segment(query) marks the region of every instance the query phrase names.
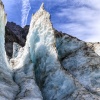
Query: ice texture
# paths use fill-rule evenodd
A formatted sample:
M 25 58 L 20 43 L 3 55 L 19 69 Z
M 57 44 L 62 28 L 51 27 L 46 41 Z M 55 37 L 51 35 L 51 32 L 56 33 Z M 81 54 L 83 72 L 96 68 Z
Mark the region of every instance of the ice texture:
M 17 92 L 18 92 L 18 88 L 17 84 L 13 81 L 13 75 L 11 74 L 13 74 L 7 60 L 7 58 L 5 50 L 5 44 L 4 46 L 5 42 L 5 37 L 4 39 L 5 33 L 5 26 L 7 21 L 5 12 L 4 11 L 4 7 L 1 1 L 1 0 L 0 1 L 0 100 L 11 100 L 15 99 Z
M 55 43 L 54 31 L 52 25 L 50 21 L 50 14 L 44 10 L 43 3 L 40 8 L 32 17 L 32 18 L 29 31 L 27 38 L 25 49 L 28 48 L 30 53 L 32 62 L 34 63 L 34 67 L 36 79 L 37 83 L 40 88 L 41 92 L 42 90 L 43 99 L 46 100 L 61 100 L 65 97 L 67 98 L 75 89 L 75 87 L 73 79 L 67 74 L 66 73 L 62 68 L 60 62 L 59 62 L 56 48 Z

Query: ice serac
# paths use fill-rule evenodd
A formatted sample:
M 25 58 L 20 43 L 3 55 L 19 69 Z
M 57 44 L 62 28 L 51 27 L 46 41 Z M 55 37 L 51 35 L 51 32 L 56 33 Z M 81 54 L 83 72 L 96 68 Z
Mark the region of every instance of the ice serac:
M 100 64 L 100 55 L 99 57 L 98 52 L 96 52 L 94 47 L 93 44 L 89 43 L 87 43 L 84 45 L 74 53 L 71 54 L 62 61 L 62 63 L 65 69 L 69 70 L 72 75 L 78 79 L 80 83 L 84 85 L 85 88 L 94 94 L 100 95 L 100 66 L 99 68 Z
M 18 94 L 16 96 L 16 100 L 42 100 L 42 96 L 40 91 L 37 85 L 36 84 L 35 80 L 34 69 L 33 70 L 34 62 L 33 64 L 30 58 L 30 54 L 28 46 L 26 49 L 25 47 L 23 48 L 19 45 L 16 43 L 13 44 L 14 50 L 13 49 L 14 54 L 13 52 L 13 57 L 10 61 L 10 63 L 14 72 L 14 76 L 13 74 L 14 80 L 18 85 L 20 87 L 19 90 Z
M 55 36 L 54 35 L 54 31 L 52 25 L 50 21 L 50 14 L 44 10 L 43 3 L 40 8 L 32 17 L 32 18 L 29 31 L 27 38 L 25 49 L 28 48 L 29 48 L 30 56 L 31 54 L 31 59 L 34 64 L 34 69 L 35 73 L 36 81 L 42 93 L 43 99 L 44 100 L 66 100 L 74 91 L 76 87 L 74 83 L 73 78 L 69 75 L 67 71 L 66 71 L 62 68 L 57 55 L 56 44 Z
M 4 35 L 5 37 L 5 31 L 6 19 L 6 15 L 4 11 L 4 7 L 1 1 L 1 0 L 0 1 L 0 100 L 11 100 L 15 99 L 18 89 L 18 86 L 14 83 L 12 75 L 12 71 L 11 71 L 8 63 L 6 54 L 5 50 L 5 46 L 4 43 L 5 45 L 5 40 Z
M 77 91 L 78 95 L 76 100 L 77 100 L 79 96 L 81 99 L 90 100 L 99 100 L 100 96 L 100 43 L 87 43 L 78 39 L 67 34 L 63 34 L 57 31 L 55 31 L 56 35 L 56 46 L 58 51 L 58 55 L 60 59 L 60 61 L 62 65 L 65 69 L 65 70 L 69 71 L 72 75 L 81 85 L 82 86 L 78 88 L 81 89 Z M 84 87 L 84 90 L 83 89 L 81 90 L 82 87 Z M 85 91 L 88 91 L 88 93 L 86 92 Z
M 14 76 L 13 74 L 14 80 L 18 85 L 20 87 L 19 90 L 18 94 L 16 96 L 16 100 L 21 100 L 19 99 L 26 100 L 43 100 L 41 93 L 35 81 L 34 69 L 33 65 L 34 67 L 34 63 L 32 63 L 30 56 L 29 47 L 25 47 L 23 48 L 19 45 L 16 43 L 13 44 L 14 50 L 13 49 L 14 54 L 13 52 L 13 57 L 10 61 L 10 65 L 11 65 L 14 72 Z
M 21 100 L 19 99 L 24 100 L 43 100 L 43 98 L 40 90 L 35 81 L 34 66 L 34 61 L 33 63 L 31 59 L 30 46 L 29 47 L 27 41 L 25 47 L 21 48 L 18 44 L 14 43 L 13 46 L 14 51 L 13 49 L 14 54 L 13 52 L 13 57 L 10 61 L 10 63 L 13 69 L 14 73 L 14 80 L 18 85 L 20 88 L 19 87 L 19 92 L 16 97 L 16 100 Z M 32 44 L 33 46 L 33 43 Z
M 79 40 L 76 38 L 70 37 L 67 35 L 65 35 L 62 39 L 61 37 L 62 41 L 61 44 L 59 46 L 57 45 L 57 48 L 59 53 L 58 53 L 61 60 L 62 64 L 66 70 L 68 70 L 74 77 L 78 79 L 81 84 L 88 90 L 92 93 L 95 94 L 99 95 L 100 97 L 100 66 L 99 68 L 100 61 L 99 44 L 87 43 L 84 42 Z M 60 43 L 56 43 L 58 44 L 59 44 Z M 97 49 L 98 47 L 98 51 Z M 65 45 L 66 44 L 68 45 Z

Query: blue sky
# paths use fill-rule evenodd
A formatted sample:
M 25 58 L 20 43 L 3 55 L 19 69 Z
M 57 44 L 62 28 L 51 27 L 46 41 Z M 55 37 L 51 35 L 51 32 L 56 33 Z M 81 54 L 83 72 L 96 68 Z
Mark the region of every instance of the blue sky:
M 100 40 L 100 0 L 2 0 L 4 4 L 6 13 L 7 13 L 8 21 L 12 21 L 18 24 L 24 26 L 22 25 L 29 24 L 31 19 L 32 14 L 36 12 L 39 8 L 42 2 L 44 2 L 45 8 L 51 15 L 51 20 L 53 24 L 54 28 L 58 30 L 69 34 L 73 36 L 77 37 L 82 40 L 92 42 L 99 42 Z

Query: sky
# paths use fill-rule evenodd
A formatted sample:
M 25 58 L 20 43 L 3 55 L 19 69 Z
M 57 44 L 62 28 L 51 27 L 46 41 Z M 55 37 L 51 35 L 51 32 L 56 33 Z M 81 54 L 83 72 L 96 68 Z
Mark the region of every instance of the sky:
M 51 22 L 53 23 L 53 27 L 59 31 L 61 31 L 64 33 L 66 33 L 76 37 L 84 41 L 91 42 L 100 42 L 100 0 L 2 0 L 4 4 L 6 13 L 7 13 L 7 17 L 8 21 L 13 22 L 14 22 L 17 24 L 22 26 L 23 28 L 26 24 L 30 24 L 31 17 L 39 8 L 42 2 L 44 2 L 45 9 L 51 14 Z

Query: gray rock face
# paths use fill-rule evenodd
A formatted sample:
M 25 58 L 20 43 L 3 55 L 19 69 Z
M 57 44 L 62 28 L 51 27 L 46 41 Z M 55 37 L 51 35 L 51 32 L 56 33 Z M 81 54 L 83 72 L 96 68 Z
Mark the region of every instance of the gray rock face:
M 15 42 L 22 46 L 26 45 L 25 44 L 25 41 L 27 33 L 28 33 L 29 25 L 26 25 L 23 29 L 21 26 L 14 24 L 16 23 L 11 22 L 7 22 L 5 29 L 5 46 L 8 57 L 11 59 L 13 55 L 13 42 Z
M 6 27 L 6 29 L 9 29 L 15 36 L 16 34 L 16 36 L 20 41 L 21 39 L 21 43 L 20 44 L 24 45 L 25 41 L 24 37 L 23 39 L 24 30 L 21 26 L 14 24 L 16 23 L 11 22 L 7 22 Z
M 1 46 L 0 53 L 0 100 L 100 100 L 100 43 L 86 43 L 78 39 L 67 34 L 64 34 L 53 29 L 53 27 L 50 21 L 50 14 L 44 10 L 43 3 L 40 8 L 32 17 L 28 35 L 27 36 L 26 42 L 24 47 L 22 47 L 15 43 L 13 45 L 13 57 L 10 61 L 10 66 L 8 62 L 5 51 L 5 41 L 4 36 L 5 32 L 6 18 L 1 0 L 0 1 L 0 48 Z M 14 23 L 14 27 L 12 30 L 17 28 L 15 24 Z M 27 28 L 26 26 L 25 31 L 27 34 L 28 26 Z
M 10 29 L 6 27 L 5 34 L 5 46 L 6 52 L 8 57 L 11 58 L 13 53 L 13 42 L 17 42 L 18 43 L 22 46 L 22 43 L 18 38 Z

